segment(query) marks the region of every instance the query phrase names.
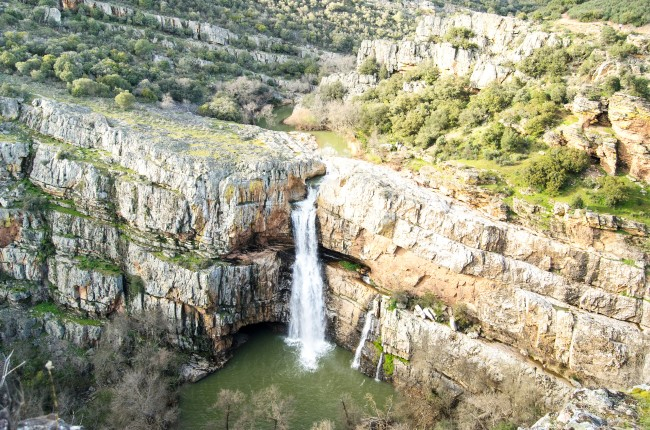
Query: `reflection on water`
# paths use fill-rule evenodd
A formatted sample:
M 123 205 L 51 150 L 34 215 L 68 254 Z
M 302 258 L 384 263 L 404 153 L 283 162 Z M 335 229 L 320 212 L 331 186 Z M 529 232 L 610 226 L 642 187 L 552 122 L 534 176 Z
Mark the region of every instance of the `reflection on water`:
M 311 131 L 310 134 L 314 135 L 320 148 L 326 152 L 331 152 L 335 155 L 346 157 L 350 157 L 351 155 L 347 140 L 343 135 L 330 131 Z M 267 124 L 266 119 L 261 119 L 257 124 L 258 126 L 272 130 L 289 132 L 290 131 L 295 131 L 294 127 L 283 123 L 284 120 L 290 116 L 293 110 L 293 106 L 280 106 L 274 110 L 274 118 L 271 124 Z
M 284 342 L 284 337 L 269 330 L 263 330 L 252 334 L 250 340 L 236 350 L 234 356 L 223 369 L 195 384 L 189 384 L 182 389 L 180 407 L 181 412 L 179 429 L 222 429 L 225 422 L 221 414 L 209 408 L 216 400 L 220 389 L 242 390 L 247 396 L 271 385 L 276 385 L 283 394 L 294 398 L 293 408 L 294 412 L 290 429 L 310 429 L 312 423 L 326 419 L 334 421 L 337 428 L 344 428 L 344 417 L 342 413 L 341 398 L 344 394 L 349 394 L 357 405 L 364 406 L 366 393 L 372 394 L 379 404 L 383 405 L 387 397 L 394 395 L 392 386 L 383 382 L 377 382 L 355 370 L 351 369 L 352 353 L 337 346 L 320 359 L 318 370 L 313 372 L 304 370 L 300 364 L 297 350 Z M 273 428 L 271 424 L 259 423 L 258 429 Z

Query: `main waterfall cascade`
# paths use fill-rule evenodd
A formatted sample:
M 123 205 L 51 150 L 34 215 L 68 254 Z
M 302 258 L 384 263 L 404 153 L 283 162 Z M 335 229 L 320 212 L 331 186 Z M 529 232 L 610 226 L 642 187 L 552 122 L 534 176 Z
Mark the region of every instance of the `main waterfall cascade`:
M 290 302 L 290 317 L 288 342 L 299 347 L 301 364 L 305 369 L 314 371 L 317 367 L 319 358 L 333 347 L 325 339 L 326 324 L 324 294 L 324 283 L 318 257 L 318 240 L 316 228 L 316 210 L 315 203 L 317 196 L 317 188 L 310 187 L 306 199 L 296 204 L 295 208 L 292 213 L 293 233 L 296 246 L 296 254 L 292 274 L 292 290 Z

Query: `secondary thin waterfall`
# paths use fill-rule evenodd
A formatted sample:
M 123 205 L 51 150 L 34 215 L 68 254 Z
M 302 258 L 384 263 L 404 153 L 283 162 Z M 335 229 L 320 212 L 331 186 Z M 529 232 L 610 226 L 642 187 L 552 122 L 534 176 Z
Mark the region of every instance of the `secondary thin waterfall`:
M 360 361 L 363 347 L 367 339 L 368 335 L 372 328 L 373 311 L 372 309 L 367 312 L 361 336 L 360 341 L 356 350 L 351 366 L 354 369 L 358 369 L 360 365 Z
M 325 341 L 325 307 L 323 294 L 324 284 L 318 257 L 318 241 L 315 222 L 316 214 L 315 203 L 318 189 L 310 188 L 306 199 L 298 203 L 292 213 L 293 231 L 296 248 L 296 255 L 293 269 L 292 290 L 290 304 L 289 342 L 298 345 L 300 349 L 300 362 L 307 370 L 316 370 L 319 358 L 331 348 L 330 344 Z
M 380 378 L 381 374 L 380 374 L 384 359 L 384 354 L 385 353 L 381 352 L 380 358 L 378 362 L 376 370 L 375 379 L 376 381 L 380 381 L 381 380 Z

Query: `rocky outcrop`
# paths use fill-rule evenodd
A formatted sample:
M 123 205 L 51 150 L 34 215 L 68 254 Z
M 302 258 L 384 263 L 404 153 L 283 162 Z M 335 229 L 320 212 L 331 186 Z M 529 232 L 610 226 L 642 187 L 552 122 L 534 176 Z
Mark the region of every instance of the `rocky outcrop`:
M 360 95 L 377 84 L 377 78 L 373 75 L 363 75 L 356 72 L 352 72 L 348 73 L 336 73 L 325 77 L 321 80 L 320 85 L 330 85 L 340 81 L 346 91 L 346 98 L 349 98 Z
M 369 40 L 363 41 L 358 51 L 357 61 L 359 65 L 369 57 L 373 57 L 391 73 L 402 71 L 425 61 L 431 61 L 443 72 L 469 77 L 472 85 L 477 88 L 483 88 L 494 81 L 501 82 L 514 74 L 514 64 L 531 55 L 535 50 L 545 46 L 560 46 L 566 43 L 555 34 L 541 31 L 529 22 L 510 17 L 505 17 L 493 14 L 467 11 L 460 11 L 453 13 L 437 13 L 423 16 L 418 23 L 415 40 L 395 42 L 387 40 Z M 471 31 L 472 36 L 468 40 L 467 48 L 463 48 L 444 41 L 445 36 L 451 28 L 465 28 Z
M 378 285 L 393 291 L 406 290 L 418 295 L 430 290 L 447 303 L 464 302 L 479 321 L 483 336 L 517 348 L 559 373 L 610 386 L 623 387 L 650 376 L 646 358 L 650 340 L 645 333 L 650 324 L 649 294 L 643 260 L 631 264 L 622 258 L 545 237 L 523 228 L 492 220 L 433 191 L 424 189 L 395 173 L 360 162 L 338 160 L 339 175 L 330 175 L 320 188 L 318 211 L 323 246 L 361 261 L 371 269 L 369 276 Z
M 145 12 L 142 14 L 148 19 L 156 21 L 162 30 L 173 33 L 184 33 L 187 29 L 195 39 L 218 45 L 228 45 L 233 40 L 239 39 L 237 35 L 224 28 L 207 23 L 153 14 Z M 100 1 L 90 0 L 69 0 L 62 3 L 63 9 L 76 9 L 82 4 L 90 8 L 101 10 L 104 14 L 120 18 L 135 15 L 135 10 L 129 7 Z
M 554 130 L 547 132 L 544 136 L 545 142 L 551 146 L 565 146 L 577 149 L 585 152 L 598 161 L 600 165 L 607 174 L 611 175 L 615 175 L 619 166 L 618 149 L 619 144 L 616 136 L 606 129 L 602 127 L 584 127 L 579 124 L 572 124 L 558 127 Z
M 134 122 L 156 121 L 157 127 L 135 126 L 76 107 L 40 99 L 29 105 L 6 99 L 0 106 L 34 132 L 34 142 L 8 142 L 0 145 L 3 179 L 13 181 L 0 214 L 0 266 L 2 273 L 15 279 L 51 285 L 49 296 L 72 314 L 103 318 L 116 312 L 160 309 L 168 322 L 169 341 L 189 350 L 220 352 L 231 346 L 231 335 L 245 325 L 263 322 L 286 322 L 291 255 L 285 252 L 291 245 L 290 221 L 291 202 L 303 198 L 306 179 L 324 172 L 324 165 L 314 151 L 315 145 L 310 139 L 187 116 L 181 129 L 175 119 L 149 115 Z M 68 327 L 69 319 L 44 325 L 47 332 L 57 338 L 97 339 L 99 328 L 91 325 L 77 335 Z M 265 251 L 246 251 L 256 245 L 265 245 Z M 6 294 L 19 302 L 20 296 Z
M 637 428 L 639 411 L 635 400 L 625 393 L 612 391 L 604 389 L 593 390 L 585 389 L 577 389 L 571 396 L 566 404 L 560 411 L 548 414 L 543 417 L 532 426 L 529 430 L 552 430 L 585 428 L 594 429 L 625 428 Z
M 650 182 L 650 150 L 648 146 L 650 139 L 650 103 L 638 97 L 630 96 L 622 93 L 618 93 L 610 98 L 609 103 L 608 116 L 613 129 L 620 141 L 619 155 L 623 166 L 631 176 L 647 182 Z
M 31 105 L 23 105 L 21 121 L 38 132 L 66 143 L 40 141 L 35 147 L 35 156 L 30 179 L 51 195 L 72 200 L 77 210 L 88 215 L 121 220 L 138 232 L 179 242 L 182 246 L 195 247 L 212 256 L 223 255 L 242 246 L 255 236 L 257 240 L 290 238 L 289 224 L 290 202 L 301 198 L 304 192 L 304 179 L 324 172 L 324 165 L 315 158 L 312 151 L 296 154 L 305 149 L 285 134 L 266 131 L 252 127 L 242 129 L 242 135 L 237 135 L 237 127 L 229 127 L 190 141 L 172 137 L 168 131 L 158 134 L 128 128 L 126 124 L 110 125 L 105 117 L 77 108 L 45 100 L 37 100 Z

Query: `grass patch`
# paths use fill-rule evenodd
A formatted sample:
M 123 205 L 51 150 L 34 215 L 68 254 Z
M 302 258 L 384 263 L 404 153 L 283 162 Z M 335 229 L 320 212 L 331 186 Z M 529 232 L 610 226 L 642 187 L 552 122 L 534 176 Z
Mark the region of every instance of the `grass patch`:
M 103 324 L 98 320 L 80 317 L 71 313 L 67 312 L 56 304 L 52 302 L 42 302 L 32 308 L 32 313 L 36 316 L 43 316 L 46 314 L 50 314 L 60 320 L 73 322 L 80 325 L 93 326 L 100 326 Z
M 517 164 L 509 166 L 502 166 L 491 160 L 457 160 L 460 162 L 471 167 L 493 171 L 513 190 L 513 196 L 551 210 L 555 202 L 572 204 L 579 196 L 583 201 L 585 209 L 601 214 L 609 214 L 638 222 L 650 226 L 650 187 L 646 188 L 632 181 L 625 176 L 620 176 L 630 190 L 629 199 L 615 207 L 604 204 L 595 194 L 593 181 L 579 177 L 572 178 L 556 197 L 543 192 L 522 193 L 527 187 L 521 172 L 530 163 L 542 156 L 538 153 L 531 153 L 528 159 L 524 160 Z M 491 189 L 495 186 L 484 186 L 484 188 Z
M 373 342 L 373 346 L 374 345 L 378 355 L 380 355 L 383 353 L 383 349 L 381 337 L 379 337 Z
M 96 258 L 88 256 L 77 256 L 76 259 L 79 268 L 83 270 L 94 271 L 102 273 L 106 275 L 117 276 L 121 274 L 122 272 L 119 266 L 110 261 Z
M 339 266 L 345 270 L 357 272 L 362 266 L 360 264 L 344 260 L 338 262 Z
M 173 257 L 168 257 L 161 252 L 157 252 L 153 254 L 160 259 L 193 271 L 197 271 L 209 268 L 213 265 L 219 263 L 219 260 L 207 258 L 191 252 L 176 255 Z

